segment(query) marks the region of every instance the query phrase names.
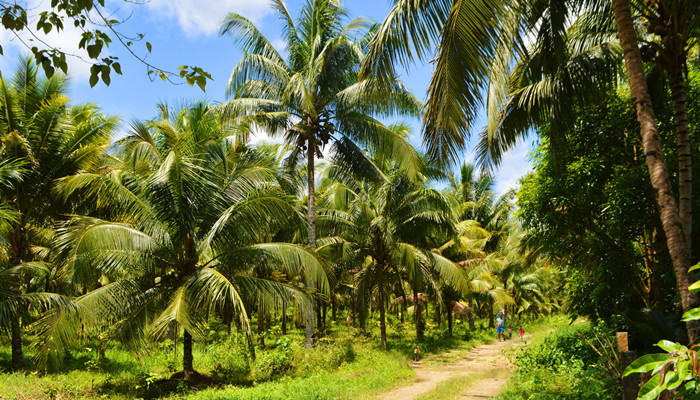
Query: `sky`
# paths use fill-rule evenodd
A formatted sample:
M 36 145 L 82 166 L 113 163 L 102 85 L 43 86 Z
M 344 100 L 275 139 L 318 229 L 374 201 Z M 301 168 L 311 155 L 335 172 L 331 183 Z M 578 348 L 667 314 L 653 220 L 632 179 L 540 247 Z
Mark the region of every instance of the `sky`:
M 104 54 L 118 57 L 124 75 L 111 74 L 111 85 L 106 87 L 102 82 L 92 88 L 88 85 L 89 64 L 76 57 L 69 57 L 70 97 L 73 103 L 97 103 L 105 113 L 120 116 L 123 131 L 128 130 L 129 123 L 134 120 L 147 120 L 157 117 L 156 106 L 160 102 L 176 105 L 191 101 L 223 102 L 230 72 L 242 56 L 230 37 L 220 37 L 217 32 L 222 19 L 230 12 L 238 13 L 253 21 L 274 46 L 281 50 L 285 47 L 281 39 L 280 24 L 266 0 L 152 0 L 139 4 L 122 0 L 107 0 L 106 8 L 121 20 L 126 20 L 117 30 L 129 36 L 144 35 L 144 41 L 133 46 L 136 53 L 147 58 L 148 62 L 166 70 L 175 71 L 180 65 L 195 65 L 212 74 L 213 81 L 208 81 L 205 92 L 185 84 L 176 85 L 148 77 L 145 66 L 133 58 L 117 43 L 112 43 Z M 519 178 L 532 168 L 527 156 L 532 146 L 533 137 L 520 144 L 503 157 L 502 165 L 497 172 L 496 189 L 500 194 L 516 186 Z M 6 77 L 14 69 L 19 54 L 30 54 L 25 44 L 33 46 L 27 35 L 20 36 L 24 44 L 10 32 L 0 29 L 0 44 L 5 52 L 0 58 L 0 69 Z M 387 15 L 391 7 L 390 0 L 344 0 L 343 5 L 349 12 L 351 18 L 360 17 L 379 22 Z M 431 63 L 417 63 L 402 72 L 401 79 L 418 98 L 424 100 L 431 74 Z M 41 39 L 71 54 L 83 54 L 77 47 L 81 31 L 70 27 L 59 34 L 52 32 Z M 409 140 L 417 149 L 421 147 L 420 121 L 408 119 L 413 131 Z M 306 0 L 285 0 L 290 14 L 295 17 Z M 28 10 L 44 9 L 49 6 L 49 0 L 29 0 Z M 474 138 L 485 123 L 485 116 L 482 111 L 473 127 Z M 471 145 L 465 152 L 465 162 L 473 162 L 473 149 Z M 145 41 L 152 43 L 152 53 L 146 51 Z

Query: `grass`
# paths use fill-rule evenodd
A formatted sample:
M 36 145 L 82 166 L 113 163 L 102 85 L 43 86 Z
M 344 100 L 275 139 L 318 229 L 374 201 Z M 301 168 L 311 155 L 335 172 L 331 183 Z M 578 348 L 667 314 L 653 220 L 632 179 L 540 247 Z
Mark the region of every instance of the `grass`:
M 468 375 L 461 375 L 448 379 L 429 392 L 419 396 L 415 400 L 455 400 L 461 398 L 464 392 L 470 387 L 484 377 L 479 374 L 470 374 Z
M 266 348 L 256 350 L 256 361 L 250 360 L 241 337 L 221 335 L 221 326 L 212 325 L 210 339 L 203 343 L 194 343 L 194 368 L 214 379 L 215 385 L 208 387 L 193 387 L 184 382 L 168 380 L 169 376 L 181 368 L 182 344 L 167 341 L 149 344 L 135 353 L 116 343 L 109 344 L 102 361 L 96 355 L 97 343 L 85 342 L 71 350 L 70 355 L 55 372 L 44 374 L 29 371 L 11 372 L 9 345 L 0 343 L 0 399 L 122 399 L 145 398 L 187 399 L 362 399 L 412 381 L 413 371 L 409 365 L 416 341 L 413 326 L 392 321 L 389 330 L 389 345 L 387 350 L 380 350 L 378 325 L 368 323 L 368 335 L 362 335 L 356 330 L 349 330 L 344 322 L 329 323 L 328 335 L 319 340 L 314 350 L 304 349 L 303 330 L 297 328 L 283 337 L 275 327 L 266 334 Z M 448 336 L 445 329 L 427 325 L 424 342 L 420 344 L 422 355 L 435 363 L 446 363 L 476 345 L 493 340 L 492 333 L 482 326 L 468 335 L 463 323 L 456 324 L 453 336 Z

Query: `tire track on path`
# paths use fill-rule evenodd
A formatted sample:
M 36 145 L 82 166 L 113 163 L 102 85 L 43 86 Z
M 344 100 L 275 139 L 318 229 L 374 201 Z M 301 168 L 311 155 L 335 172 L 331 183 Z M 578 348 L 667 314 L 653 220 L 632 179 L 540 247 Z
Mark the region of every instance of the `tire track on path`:
M 482 400 L 492 398 L 499 394 L 501 390 L 513 372 L 514 367 L 505 355 L 505 351 L 523 346 L 525 342 L 515 339 L 504 342 L 494 342 L 475 347 L 456 362 L 445 365 L 427 366 L 423 364 L 427 361 L 433 360 L 452 352 L 428 357 L 420 362 L 413 362 L 412 366 L 415 372 L 414 382 L 409 385 L 400 387 L 388 392 L 380 394 L 375 398 L 383 400 L 410 400 L 429 392 L 438 387 L 438 385 L 448 379 L 458 376 L 464 376 L 476 373 L 482 377 L 469 386 L 459 398 L 466 400 Z

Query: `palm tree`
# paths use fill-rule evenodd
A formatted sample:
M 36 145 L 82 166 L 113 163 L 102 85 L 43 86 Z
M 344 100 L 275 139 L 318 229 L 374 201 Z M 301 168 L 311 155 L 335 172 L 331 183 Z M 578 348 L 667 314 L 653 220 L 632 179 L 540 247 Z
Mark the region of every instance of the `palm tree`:
M 657 0 L 643 3 L 640 10 L 647 27 L 648 32 L 658 36 L 658 41 L 650 40 L 644 43 L 645 53 L 655 55 L 655 60 L 659 66 L 665 70 L 669 78 L 674 110 L 674 117 L 678 142 L 679 206 L 679 215 L 689 252 L 692 257 L 692 245 L 691 241 L 692 227 L 692 165 L 685 83 L 684 72 L 690 50 L 697 45 L 700 34 L 700 5 L 697 1 L 685 0 Z
M 395 134 L 373 117 L 380 115 L 417 115 L 422 105 L 393 76 L 391 84 L 380 88 L 371 80 L 358 80 L 357 73 L 368 41 L 372 34 L 369 21 L 357 19 L 343 25 L 348 13 L 335 0 L 307 0 L 297 21 L 293 20 L 282 0 L 273 0 L 272 6 L 281 21 L 287 56 L 286 61 L 252 23 L 242 16 L 232 13 L 225 18 L 220 34 L 232 36 L 241 46 L 245 57 L 233 68 L 226 94 L 233 99 L 221 106 L 222 117 L 226 120 L 234 120 L 274 135 L 283 135 L 287 143 L 297 146 L 294 157 L 304 150 L 307 165 L 308 223 L 308 246 L 316 247 L 315 174 L 315 159 L 322 156 L 323 147 L 330 142 L 345 140 L 345 146 L 336 146 L 334 151 L 359 152 L 351 141 L 358 141 L 387 149 L 400 160 L 413 150 L 405 139 Z M 312 346 L 313 313 L 307 315 L 306 328 L 307 347 Z
M 22 326 L 29 322 L 27 307 L 31 302 L 41 302 L 46 305 L 60 298 L 44 292 L 47 266 L 46 243 L 51 241 L 56 225 L 63 215 L 71 212 L 73 203 L 61 201 L 53 192 L 56 180 L 75 173 L 94 169 L 102 157 L 117 125 L 116 118 L 102 115 L 95 105 L 68 106 L 66 78 L 57 74 L 49 79 L 38 77 L 37 68 L 31 60 L 22 58 L 12 79 L 6 81 L 0 74 L 0 132 L 2 143 L 0 154 L 4 168 L 16 162 L 22 167 L 21 179 L 6 180 L 0 187 L 0 201 L 3 207 L 12 212 L 12 218 L 4 220 L 0 234 L 6 246 L 3 250 L 3 278 L 13 283 L 5 288 L 12 294 L 9 302 L 4 302 L 11 312 L 3 315 L 1 325 L 6 327 L 9 319 L 12 339 L 12 362 L 16 367 L 24 363 L 21 342 Z M 34 280 L 28 278 L 39 273 Z
M 256 277 L 272 275 L 268 272 L 276 268 L 290 276 L 306 276 L 324 294 L 329 285 L 324 265 L 314 252 L 302 246 L 264 241 L 291 220 L 300 221 L 289 200 L 273 182 L 277 173 L 272 152 L 246 148 L 234 133 L 220 127 L 208 105 L 200 103 L 172 112 L 162 106 L 162 119 L 148 124 L 135 122 L 129 135 L 118 142 L 119 159 L 102 173 L 78 174 L 62 180 L 59 189 L 66 196 L 79 192 L 97 205 L 95 212 L 106 218 L 76 217 L 62 231 L 58 242 L 67 261 L 63 274 L 74 284 L 97 288 L 76 299 L 73 308 L 50 313 L 37 323 L 41 363 L 51 354 L 61 355 L 63 347 L 75 339 L 75 320 L 86 321 L 86 325 L 107 330 L 108 337 L 121 337 L 125 342 L 140 343 L 150 330 L 157 338 L 174 325 L 183 327 L 183 372 L 177 375 L 189 380 L 194 374 L 192 340 L 203 335 L 203 323 L 211 313 L 235 318 L 252 346 L 246 301 L 257 300 L 264 311 L 291 301 L 303 308 L 308 304 L 308 297 L 296 288 L 271 279 Z M 110 282 L 102 287 L 94 282 Z
M 697 295 L 689 291 L 688 287 L 691 283 L 688 271 L 691 265 L 691 258 L 679 215 L 679 210 L 671 188 L 668 171 L 658 135 L 658 130 L 655 120 L 649 91 L 644 73 L 644 68 L 639 47 L 628 0 L 613 0 L 613 6 L 618 33 L 623 52 L 632 97 L 635 101 L 638 120 L 641 128 L 642 143 L 646 157 L 646 161 L 652 184 L 659 209 L 661 219 L 673 265 L 683 310 L 687 311 L 700 305 L 700 300 Z M 698 335 L 699 321 L 688 321 L 686 325 L 690 340 L 694 341 Z
M 370 301 L 379 309 L 381 344 L 384 349 L 387 345 L 386 322 L 386 304 L 397 288 L 405 299 L 402 282 L 412 289 L 412 299 L 419 299 L 419 291 L 430 288 L 439 298 L 441 292 L 440 288 L 446 283 L 461 291 L 465 290 L 466 281 L 464 271 L 456 264 L 431 249 L 431 238 L 452 233 L 455 229 L 448 204 L 440 192 L 424 186 L 421 179 L 413 179 L 392 160 L 380 154 L 370 152 L 371 166 L 380 172 L 383 178 L 378 182 L 357 177 L 350 166 L 338 160 L 326 169 L 325 173 L 329 178 L 324 181 L 322 203 L 321 220 L 329 235 L 319 240 L 321 254 L 338 254 L 344 262 L 354 266 L 355 304 L 361 323 L 366 317 Z M 418 341 L 422 339 L 421 306 L 419 300 L 414 307 Z
M 565 28 L 569 11 L 592 5 L 601 6 L 600 1 L 574 0 L 555 2 L 503 2 L 495 0 L 473 0 L 465 1 L 443 0 L 398 0 L 370 43 L 362 70 L 362 77 L 375 76 L 387 84 L 395 74 L 395 59 L 400 58 L 402 63 L 408 63 L 415 57 L 424 57 L 433 40 L 439 42 L 434 74 L 429 89 L 423 128 L 424 139 L 430 155 L 436 155 L 442 162 L 454 159 L 465 145 L 471 123 L 481 102 L 479 95 L 481 89 L 490 81 L 493 88 L 507 85 L 508 70 L 515 55 L 524 50 L 525 39 L 538 24 L 532 24 L 532 17 L 552 22 L 544 27 L 560 34 Z M 672 260 L 684 312 L 696 306 L 699 298 L 687 289 L 690 279 L 687 271 L 690 265 L 690 256 L 679 216 L 679 209 L 672 193 L 670 180 L 659 139 L 630 7 L 630 0 L 613 0 L 612 5 L 632 95 L 636 102 L 643 146 L 649 173 Z M 563 35 L 550 34 L 545 45 L 557 50 L 551 53 L 559 57 L 565 55 Z M 489 93 L 488 103 L 499 105 L 502 100 Z M 694 321 L 688 324 L 689 337 L 696 338 Z M 539 13 L 530 12 L 539 5 L 543 6 Z M 553 58 L 552 65 L 560 65 L 560 60 Z

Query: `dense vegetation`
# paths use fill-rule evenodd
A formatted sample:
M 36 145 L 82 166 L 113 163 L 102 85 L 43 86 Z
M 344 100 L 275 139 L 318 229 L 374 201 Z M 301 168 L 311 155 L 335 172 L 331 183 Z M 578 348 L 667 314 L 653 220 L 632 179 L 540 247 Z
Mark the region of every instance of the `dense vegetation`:
M 249 19 L 231 12 L 219 32 L 234 39 L 245 55 L 233 68 L 225 103 L 157 104 L 154 119 L 125 125 L 93 104 L 70 104 L 63 75 L 43 76 L 33 62 L 22 58 L 13 74 L 5 70 L 0 78 L 0 363 L 6 382 L 0 396 L 251 398 L 346 398 L 370 395 L 412 376 L 405 362 L 417 345 L 427 354 L 487 341 L 497 310 L 504 310 L 508 326 L 558 312 L 587 321 L 564 329 L 562 320 L 549 320 L 557 331 L 514 356 L 519 371 L 503 398 L 542 399 L 612 399 L 619 395 L 615 385 L 622 374 L 607 336 L 614 330 L 629 330 L 632 347 L 645 353 L 660 339 L 694 343 L 698 336 L 698 288 L 691 265 L 698 261 L 698 218 L 691 159 L 700 153 L 696 120 L 700 115 L 700 75 L 693 50 L 700 28 L 696 2 L 637 1 L 632 14 L 627 1 L 500 2 L 398 1 L 382 25 L 351 19 L 336 0 L 309 0 L 295 19 L 280 0 L 271 2 L 282 28 L 285 52 L 278 51 Z M 517 192 L 495 193 L 495 176 L 489 172 L 518 140 L 534 132 L 537 145 L 531 156 L 534 166 Z M 440 44 L 425 106 L 398 80 L 397 64 L 424 55 L 434 40 Z M 455 160 L 465 143 L 484 87 L 488 120 L 477 149 L 479 165 Z M 424 152 L 408 142 L 410 127 L 396 118 L 423 116 Z M 283 138 L 282 145 L 251 144 L 250 135 L 260 131 Z M 467 377 L 448 382 L 444 389 L 470 383 Z M 633 25 L 646 26 L 649 33 L 638 38 Z M 682 348 L 665 341 L 664 350 Z

